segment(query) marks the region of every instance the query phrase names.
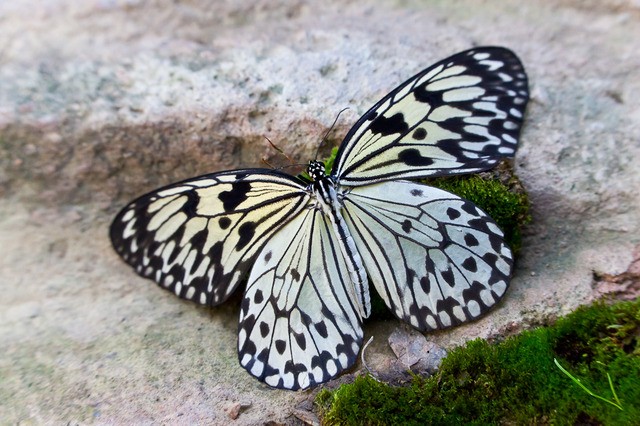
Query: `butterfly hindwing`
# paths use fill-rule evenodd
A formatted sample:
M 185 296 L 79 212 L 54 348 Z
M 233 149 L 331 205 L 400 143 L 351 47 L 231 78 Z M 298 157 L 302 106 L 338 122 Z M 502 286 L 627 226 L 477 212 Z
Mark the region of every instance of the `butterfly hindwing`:
M 362 342 L 363 335 L 361 321 L 357 310 L 347 267 L 339 248 L 329 219 L 316 209 L 307 209 L 271 238 L 257 257 L 248 282 L 241 309 L 238 344 L 240 364 L 253 375 L 270 386 L 288 389 L 303 389 L 328 380 L 354 364 Z
M 336 157 L 333 175 L 337 177 L 342 185 L 365 185 L 380 181 L 402 178 L 421 178 L 481 171 L 493 167 L 501 158 L 514 156 L 528 96 L 527 77 L 519 60 L 510 50 L 497 47 L 484 47 L 461 52 L 426 69 L 410 79 L 391 92 L 360 118 L 344 139 Z
M 203 304 L 214 305 L 221 303 L 232 293 L 251 266 L 253 258 L 268 238 L 290 219 L 296 216 L 309 201 L 308 193 L 297 179 L 282 173 L 250 169 L 206 175 L 168 186 L 138 198 L 123 209 L 115 218 L 110 229 L 111 242 L 116 250 L 141 276 L 153 279 L 161 286 L 181 297 Z
M 512 253 L 504 241 L 502 232 L 492 220 L 472 203 L 446 191 L 405 180 L 352 188 L 344 197 L 344 216 L 355 240 L 372 283 L 387 305 L 397 317 L 423 331 L 445 328 L 475 319 L 490 309 L 505 294 L 512 269 Z

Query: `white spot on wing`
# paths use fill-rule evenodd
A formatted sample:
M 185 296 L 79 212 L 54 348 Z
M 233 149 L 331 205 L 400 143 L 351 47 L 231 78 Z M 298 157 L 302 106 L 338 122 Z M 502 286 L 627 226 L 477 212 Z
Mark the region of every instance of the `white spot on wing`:
M 442 79 L 437 80 L 431 83 L 426 86 L 426 90 L 433 91 L 439 91 L 477 85 L 482 79 L 479 77 L 468 75 L 463 75 L 461 76 L 454 76 Z
M 133 209 L 130 209 L 123 215 L 121 220 L 124 222 L 126 222 L 130 221 L 133 217 L 135 213 Z
M 152 231 L 156 230 L 165 223 L 168 219 L 182 208 L 185 203 L 187 199 L 184 195 L 183 197 L 179 197 L 173 200 L 158 211 L 153 215 L 147 226 L 147 230 Z
M 446 91 L 443 95 L 443 100 L 446 102 L 456 102 L 467 101 L 477 99 L 482 96 L 485 92 L 485 90 L 479 87 L 469 87 L 467 88 L 459 88 Z
M 485 52 L 481 52 L 483 53 L 475 53 L 473 56 L 473 58 L 479 61 L 482 60 L 486 59 L 490 57 L 490 54 Z
M 474 300 L 470 300 L 468 304 L 467 303 L 467 308 L 472 317 L 474 318 L 480 315 L 481 313 L 481 309 L 479 304 Z
M 179 212 L 166 221 L 158 230 L 155 236 L 156 240 L 161 241 L 165 241 L 175 233 L 183 224 L 187 218 L 186 214 Z
M 180 187 L 176 187 L 164 190 L 157 193 L 158 197 L 166 197 L 172 195 L 179 194 L 185 191 L 187 191 L 191 189 L 191 187 L 187 186 L 178 186 Z
M 192 299 L 194 295 L 196 290 L 195 287 L 191 286 L 187 289 L 186 295 L 185 293 L 185 298 L 190 300 L 191 299 Z

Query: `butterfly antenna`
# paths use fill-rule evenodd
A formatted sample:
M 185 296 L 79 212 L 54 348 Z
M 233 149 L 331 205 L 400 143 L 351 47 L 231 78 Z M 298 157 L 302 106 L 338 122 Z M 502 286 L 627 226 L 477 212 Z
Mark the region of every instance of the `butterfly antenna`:
M 262 136 L 268 141 L 268 142 L 271 146 L 273 148 L 282 155 L 293 165 L 293 161 L 290 156 L 287 155 L 282 149 L 277 146 L 265 135 Z M 263 162 L 271 167 L 271 166 L 263 157 Z
M 333 129 L 337 122 L 341 114 L 345 111 L 349 109 L 348 107 L 343 109 L 337 114 L 337 115 L 329 129 L 326 132 L 317 148 L 316 152 L 314 156 L 314 160 L 317 159 L 318 154 L 320 149 L 324 144 L 328 136 Z
M 270 163 L 265 157 L 262 157 L 261 160 L 261 162 L 267 166 L 268 168 L 273 169 L 278 169 Z

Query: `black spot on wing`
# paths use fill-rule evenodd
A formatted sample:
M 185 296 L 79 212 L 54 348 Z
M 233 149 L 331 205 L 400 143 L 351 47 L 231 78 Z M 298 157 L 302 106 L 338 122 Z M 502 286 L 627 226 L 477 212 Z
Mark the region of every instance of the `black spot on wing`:
M 260 332 L 262 337 L 264 338 L 268 335 L 270 330 L 269 326 L 266 322 L 262 321 L 260 324 Z
M 402 224 L 402 228 L 405 233 L 409 233 L 412 228 L 412 224 L 410 220 L 408 219 L 406 219 Z
M 455 278 L 453 272 L 451 268 L 446 269 L 448 270 L 441 271 L 441 274 L 446 283 L 451 287 L 455 287 Z
M 300 333 L 300 334 L 293 332 L 292 333 L 299 347 L 303 350 L 307 349 L 306 348 L 306 339 L 304 334 Z
M 432 327 L 428 325 L 427 320 L 430 317 L 434 317 L 435 315 L 428 307 L 423 305 L 421 306 L 415 303 L 412 303 L 409 308 L 409 314 L 414 317 L 417 318 L 420 324 L 419 329 L 423 331 L 433 329 Z
M 241 304 L 241 311 L 242 317 L 246 318 L 244 319 L 243 324 L 242 323 L 240 328 L 244 328 L 246 331 L 249 327 L 250 329 L 249 324 L 252 328 L 253 327 L 254 319 L 253 315 L 249 316 L 247 316 L 248 311 L 251 303 L 250 299 L 245 297 L 242 301 Z
M 465 243 L 470 247 L 475 247 L 479 245 L 479 241 L 477 239 L 473 234 L 467 233 L 466 233 L 464 237 Z
M 498 257 L 495 253 L 487 252 L 489 253 L 485 253 L 482 257 L 483 260 L 494 269 L 496 269 L 496 266 L 499 258 Z
M 268 348 L 264 348 L 257 354 L 256 359 L 262 363 L 265 364 L 265 368 L 268 364 L 269 350 Z
M 259 304 L 260 304 L 263 302 L 264 298 L 263 293 L 261 290 L 257 290 L 254 295 L 254 303 Z
M 379 134 L 383 136 L 386 136 L 398 133 L 403 133 L 408 131 L 409 127 L 407 123 L 405 122 L 404 117 L 401 113 L 397 113 L 390 117 L 380 116 L 375 119 L 371 124 L 369 128 L 374 134 Z
M 412 137 L 416 140 L 423 140 L 425 139 L 427 135 L 427 131 L 423 128 L 417 128 L 413 133 Z
M 494 232 L 490 230 L 487 224 L 487 220 L 484 218 L 476 218 L 474 219 L 468 220 L 467 225 L 468 223 L 468 226 L 484 233 L 490 234 L 489 235 L 490 239 L 494 234 Z M 498 242 L 502 243 L 502 240 L 498 238 Z M 493 243 L 492 241 L 492 245 L 493 247 Z
M 473 203 L 469 202 L 466 202 L 462 204 L 461 208 L 467 213 L 473 216 L 479 217 L 480 215 L 476 207 Z
M 186 214 L 189 218 L 193 217 L 197 215 L 197 207 L 200 202 L 200 198 L 195 191 L 189 191 L 191 192 L 186 192 L 181 195 L 188 197 L 181 209 L 182 212 Z
M 462 262 L 461 266 L 467 270 L 471 272 L 477 272 L 478 269 L 476 260 L 472 257 L 469 257 Z
M 398 159 L 405 164 L 409 166 L 429 166 L 434 163 L 433 159 L 426 157 L 422 156 L 418 149 L 410 148 L 401 151 L 398 155 Z
M 246 339 L 240 351 L 239 350 L 239 354 L 245 353 L 251 355 L 252 357 L 255 356 L 256 352 L 257 352 L 257 348 L 254 342 L 249 339 Z M 249 365 L 247 365 L 248 368 L 250 364 L 252 366 L 255 361 L 251 360 Z
M 190 286 L 196 289 L 195 295 L 203 294 L 204 293 L 207 298 L 207 303 L 209 299 L 208 290 L 207 292 L 209 282 L 208 277 L 204 276 L 200 276 L 200 277 L 195 278 L 191 281 Z
M 238 181 L 231 184 L 232 188 L 230 191 L 224 191 L 220 193 L 218 197 L 223 203 L 223 207 L 225 212 L 230 212 L 234 211 L 237 207 L 239 205 L 247 199 L 247 195 L 251 188 L 251 183 L 242 181 Z
M 286 348 L 286 342 L 283 340 L 277 340 L 276 339 L 275 344 L 276 349 L 281 356 L 284 352 Z
M 221 229 L 227 229 L 231 224 L 231 220 L 227 217 L 221 217 L 218 222 Z
M 290 271 L 291 275 L 294 280 L 294 281 L 298 282 L 300 279 L 300 273 L 296 270 L 298 269 L 292 268 Z
M 454 220 L 460 217 L 461 215 L 459 211 L 451 207 L 449 207 L 446 212 L 446 213 L 449 218 L 449 219 Z
M 253 237 L 255 233 L 256 224 L 253 222 L 244 222 L 238 229 L 239 239 L 236 248 L 237 252 L 241 250 L 250 242 Z
M 161 270 L 164 265 L 162 258 L 156 256 L 152 256 L 149 262 L 149 265 L 154 271 Z
M 502 252 L 502 251 L 504 244 L 504 240 L 498 236 L 494 234 L 489 234 L 489 239 L 492 249 L 497 252 Z
M 427 276 L 425 276 L 420 279 L 420 284 L 421 288 L 425 294 L 430 294 L 431 289 L 430 282 Z
M 321 337 L 326 338 L 328 337 L 328 332 L 325 323 L 322 321 L 314 325 L 315 327 Z

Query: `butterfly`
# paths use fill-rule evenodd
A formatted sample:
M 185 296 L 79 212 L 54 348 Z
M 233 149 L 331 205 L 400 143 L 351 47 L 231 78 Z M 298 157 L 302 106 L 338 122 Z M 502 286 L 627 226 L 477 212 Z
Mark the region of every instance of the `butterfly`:
M 278 170 L 254 168 L 217 172 L 179 182 L 141 196 L 119 211 L 110 228 L 110 238 L 117 253 L 140 274 L 183 299 L 212 306 L 222 303 L 247 279 L 241 306 L 238 333 L 238 361 L 249 373 L 272 387 L 297 390 L 328 381 L 354 364 L 363 342 L 363 320 L 371 314 L 370 282 L 394 315 L 422 332 L 455 326 L 480 317 L 501 299 L 508 287 L 514 258 L 495 222 L 474 204 L 451 193 L 410 180 L 483 171 L 496 165 L 502 158 L 514 156 L 528 98 L 527 76 L 519 59 L 511 51 L 500 47 L 479 47 L 453 55 L 418 73 L 385 96 L 356 122 L 339 147 L 331 174 L 326 174 L 323 162 L 311 161 L 306 169 L 310 178 L 295 177 Z

